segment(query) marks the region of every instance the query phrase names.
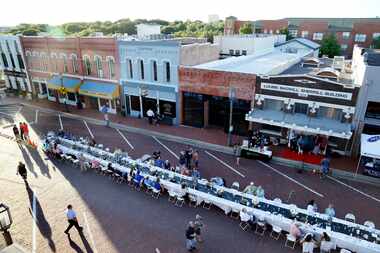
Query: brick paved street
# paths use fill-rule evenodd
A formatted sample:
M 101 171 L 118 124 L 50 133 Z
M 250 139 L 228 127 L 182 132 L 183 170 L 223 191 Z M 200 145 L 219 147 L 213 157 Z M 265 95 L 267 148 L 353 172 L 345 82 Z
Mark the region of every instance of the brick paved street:
M 11 231 L 14 240 L 27 249 L 38 253 L 51 252 L 155 252 L 156 247 L 161 252 L 184 252 L 184 232 L 187 222 L 195 217 L 197 213 L 203 215 L 206 226 L 204 233 L 205 242 L 200 245 L 198 252 L 294 252 L 284 247 L 284 237 L 277 241 L 270 239 L 268 232 L 264 237 L 240 230 L 238 221 L 225 216 L 223 212 L 215 207 L 211 210 L 190 208 L 186 205 L 180 209 L 167 201 L 166 194 L 157 200 L 141 192 L 136 192 L 126 185 L 119 185 L 102 176 L 92 173 L 82 173 L 66 164 L 48 160 L 40 149 L 36 150 L 20 145 L 0 135 L 0 158 L 2 162 L 0 166 L 0 201 L 10 205 L 14 221 Z M 370 219 L 380 225 L 378 213 L 380 205 L 380 194 L 378 188 L 358 183 L 329 179 L 322 181 L 316 176 L 309 173 L 298 174 L 293 168 L 272 164 L 268 166 L 257 161 L 241 159 L 241 167 L 237 167 L 233 156 L 209 150 L 198 149 L 200 154 L 200 170 L 202 177 L 222 176 L 229 186 L 234 181 L 239 181 L 242 188 L 251 181 L 264 187 L 268 199 L 278 197 L 287 202 L 290 191 L 294 192 L 289 201 L 303 208 L 310 199 L 315 199 L 321 211 L 330 203 L 334 203 L 338 218 L 349 212 L 354 213 L 360 223 Z M 64 117 L 59 118 L 57 114 L 40 112 L 30 107 L 23 107 L 16 119 L 31 123 L 32 137 L 35 141 L 49 130 L 57 130 L 62 126 L 64 130 L 80 136 L 94 136 L 97 142 L 111 148 L 120 147 L 127 151 L 134 159 L 160 149 L 163 158 L 175 163 L 178 159 L 174 156 L 187 145 L 106 127 Z M 64 214 L 65 208 L 70 202 L 78 214 L 79 221 L 84 227 L 84 236 L 80 237 L 75 229 L 72 230 L 71 243 L 63 232 L 67 225 Z M 29 184 L 25 185 L 20 177 L 15 174 L 18 161 L 24 161 L 29 171 Z M 9 120 L 0 115 L 1 120 L 0 133 L 12 136 Z M 36 214 L 36 220 L 33 219 L 33 209 Z M 239 174 L 232 170 L 232 166 Z

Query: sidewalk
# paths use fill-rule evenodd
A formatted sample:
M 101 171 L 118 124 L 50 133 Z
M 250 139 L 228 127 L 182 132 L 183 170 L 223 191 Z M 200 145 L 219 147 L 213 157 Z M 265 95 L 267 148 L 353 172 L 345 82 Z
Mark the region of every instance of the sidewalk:
M 108 114 L 111 122 L 130 127 L 138 128 L 139 129 L 157 132 L 168 135 L 195 140 L 216 145 L 227 147 L 227 134 L 222 129 L 212 128 L 197 128 L 184 126 L 150 125 L 146 119 L 142 119 L 126 116 Z M 38 100 L 30 101 L 23 99 L 12 97 L 7 97 L 5 102 L 12 103 L 19 103 L 28 104 L 57 111 L 65 112 L 65 108 L 64 105 L 46 100 Z M 347 157 L 340 157 L 331 159 L 331 166 L 329 167 L 351 173 L 355 173 L 357 162 L 357 158 Z M 96 110 L 86 109 L 79 110 L 75 107 L 69 105 L 70 114 L 100 120 L 104 120 L 103 114 Z M 273 156 L 281 159 L 282 160 L 287 159 L 287 157 L 282 157 L 283 152 L 281 147 L 273 147 Z M 238 136 L 234 135 L 232 138 L 232 143 L 241 143 L 244 138 L 243 136 Z M 301 162 L 296 160 L 296 162 L 307 165 L 308 161 L 306 160 Z M 308 167 L 313 168 L 317 166 L 312 164 Z

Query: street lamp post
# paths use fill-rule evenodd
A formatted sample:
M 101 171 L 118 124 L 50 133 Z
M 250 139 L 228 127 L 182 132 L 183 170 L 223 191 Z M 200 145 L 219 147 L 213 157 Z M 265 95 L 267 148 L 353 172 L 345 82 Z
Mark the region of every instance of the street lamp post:
M 3 236 L 7 245 L 11 245 L 13 242 L 13 241 L 9 232 L 8 231 L 8 230 L 11 226 L 13 222 L 12 219 L 10 212 L 9 207 L 2 203 L 0 203 L 0 231 L 4 232 L 3 233 Z
M 230 146 L 231 146 L 232 133 L 233 129 L 232 121 L 233 111 L 233 99 L 234 99 L 236 94 L 235 93 L 235 88 L 231 87 L 230 86 L 229 91 L 230 106 L 229 117 L 229 121 L 228 136 L 227 145 Z

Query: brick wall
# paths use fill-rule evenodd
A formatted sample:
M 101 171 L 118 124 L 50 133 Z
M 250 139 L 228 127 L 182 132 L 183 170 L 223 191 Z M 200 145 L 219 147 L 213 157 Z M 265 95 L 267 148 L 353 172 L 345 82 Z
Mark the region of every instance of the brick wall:
M 272 33 L 276 33 L 276 30 L 280 30 L 284 28 L 288 27 L 288 21 L 284 19 L 280 19 L 282 20 L 262 20 L 262 31 L 263 33 L 265 29 L 266 30 L 268 34 L 271 29 L 274 32 Z

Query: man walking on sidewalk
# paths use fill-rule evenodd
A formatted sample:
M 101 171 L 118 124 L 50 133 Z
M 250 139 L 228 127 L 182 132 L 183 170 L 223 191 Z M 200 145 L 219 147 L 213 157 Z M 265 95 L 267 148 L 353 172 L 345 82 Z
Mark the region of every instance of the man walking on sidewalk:
M 108 110 L 108 104 L 106 104 L 102 106 L 101 111 L 104 115 L 104 119 L 106 122 L 106 126 L 109 127 L 109 123 Z
M 83 230 L 83 227 L 79 226 L 77 219 L 77 217 L 76 212 L 72 209 L 72 205 L 68 205 L 67 207 L 66 214 L 68 221 L 69 225 L 65 231 L 63 232 L 66 233 L 68 235 L 69 235 L 69 231 L 74 225 L 80 234 Z

